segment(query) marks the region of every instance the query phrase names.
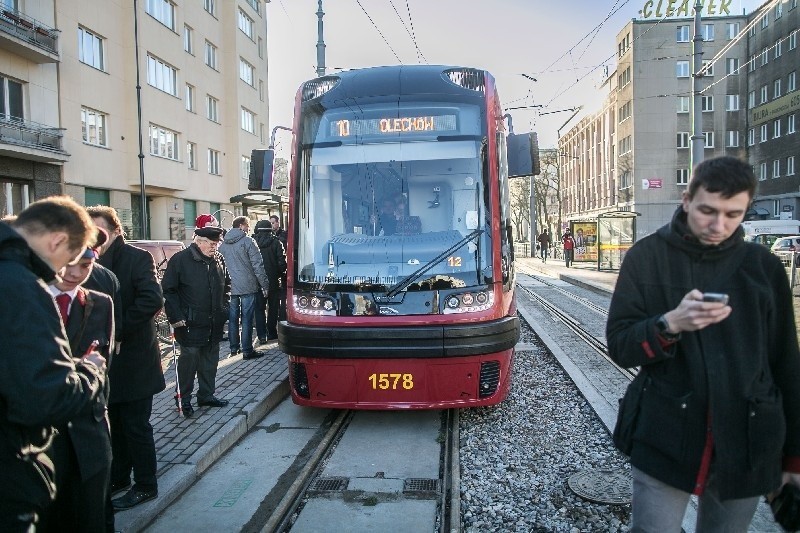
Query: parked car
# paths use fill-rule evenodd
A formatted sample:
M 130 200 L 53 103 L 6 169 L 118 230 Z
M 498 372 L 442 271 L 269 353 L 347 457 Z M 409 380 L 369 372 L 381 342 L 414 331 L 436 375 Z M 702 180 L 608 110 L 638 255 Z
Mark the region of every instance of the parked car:
M 795 256 L 795 266 L 800 266 L 800 236 L 795 236 L 781 237 L 774 242 L 771 248 L 772 253 L 781 258 L 784 263 L 791 264 L 792 257 Z
M 173 240 L 128 240 L 127 243 L 150 252 L 154 259 L 156 267 L 157 274 L 160 280 L 166 269 L 168 260 L 176 253 L 185 248 L 184 242 Z

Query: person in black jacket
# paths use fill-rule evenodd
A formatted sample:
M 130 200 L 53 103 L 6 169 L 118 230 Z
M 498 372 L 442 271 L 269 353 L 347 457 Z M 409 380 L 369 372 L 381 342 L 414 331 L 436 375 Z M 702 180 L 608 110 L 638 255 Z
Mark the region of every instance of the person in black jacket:
M 110 388 L 109 405 L 113 454 L 111 481 L 112 494 L 130 487 L 132 471 L 134 484 L 126 494 L 112 502 L 115 510 L 123 510 L 155 498 L 158 494 L 156 472 L 157 468 L 153 430 L 150 420 L 154 395 L 166 388 L 162 370 L 154 319 L 163 304 L 161 287 L 157 280 L 154 261 L 150 253 L 125 243 L 121 223 L 114 208 L 106 206 L 94 206 L 87 209 L 95 224 L 108 232 L 110 238 L 103 246 L 99 262 L 115 274 L 120 284 L 122 322 L 117 329 L 117 345 L 113 364 L 109 369 Z
M 12 224 L 0 221 L 0 290 L 4 305 L 0 305 L 0 447 L 0 532 L 29 531 L 37 521 L 38 515 L 54 499 L 53 464 L 45 453 L 51 442 L 53 427 L 92 408 L 103 387 L 105 379 L 105 359 L 95 350 L 80 359 L 74 359 L 56 306 L 46 284 L 56 278 L 56 272 L 74 260 L 94 241 L 95 229 L 82 207 L 67 197 L 54 197 L 35 202 L 19 214 Z
M 265 303 L 257 302 L 256 315 L 256 329 L 260 342 L 265 343 L 270 341 L 277 340 L 277 320 L 285 320 L 286 270 L 287 266 L 284 246 L 277 236 L 273 232 L 273 224 L 267 220 L 263 220 L 256 223 L 254 238 L 260 250 L 269 282 L 269 287 Z M 267 315 L 264 321 L 264 304 L 267 306 Z
M 215 227 L 196 228 L 194 241 L 189 247 L 173 255 L 168 264 L 162 282 L 166 300 L 165 311 L 181 349 L 177 367 L 182 412 L 185 417 L 191 417 L 194 412 L 191 402 L 195 375 L 198 381 L 197 406 L 224 407 L 229 403 L 214 396 L 216 375 L 219 356 L 219 344 L 222 340 L 224 324 L 227 318 L 230 293 L 230 280 L 222 256 L 217 250 L 222 233 L 221 228 Z
M 114 531 L 114 522 L 109 491 L 109 478 L 112 459 L 110 431 L 107 415 L 108 381 L 90 412 L 80 414 L 56 427 L 58 432 L 48 453 L 56 467 L 56 500 L 43 514 L 41 526 L 37 530 L 47 532 L 76 531 L 101 533 Z M 88 248 L 75 265 L 69 265 L 60 271 L 60 280 L 50 285 L 50 289 L 60 309 L 73 356 L 80 357 L 96 343 L 96 349 L 111 363 L 114 339 L 113 303 L 109 295 L 86 289 L 80 285 L 90 277 L 98 254 L 94 248 Z M 108 238 L 100 230 L 97 244 L 102 244 Z
M 616 444 L 630 453 L 633 474 L 632 531 L 679 531 L 690 495 L 699 495 L 697 531 L 747 531 L 760 497 L 788 482 L 800 486 L 800 353 L 788 279 L 780 260 L 760 244 L 744 242 L 740 224 L 754 195 L 757 181 L 748 163 L 726 155 L 699 163 L 671 223 L 637 242 L 625 255 L 610 306 L 606 332 L 610 356 L 622 367 L 642 367 L 631 390 L 642 389 L 637 397 L 627 394 L 620 409 L 619 434 L 631 435 L 630 439 L 616 439 Z

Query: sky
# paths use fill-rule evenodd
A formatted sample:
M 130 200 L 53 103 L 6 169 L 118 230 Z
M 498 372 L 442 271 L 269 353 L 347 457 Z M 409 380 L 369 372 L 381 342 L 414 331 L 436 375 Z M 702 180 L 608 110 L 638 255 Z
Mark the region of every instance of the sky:
M 638 18 L 646 0 L 323 0 L 327 75 L 340 70 L 385 65 L 437 64 L 484 68 L 494 75 L 503 107 L 512 114 L 515 132 L 537 131 L 541 148 L 552 147 L 557 144 L 557 131 L 574 113 L 569 109 L 584 106 L 583 110 L 563 129 L 562 133 L 583 117 L 599 110 L 605 94 L 601 87 L 606 71 L 613 73 L 616 61 L 616 36 L 631 18 Z M 316 76 L 317 0 L 269 0 L 267 6 L 270 132 L 274 126 L 291 127 L 295 94 L 301 83 Z M 764 0 L 730 0 L 731 14 L 749 13 L 762 4 Z M 277 131 L 276 148 L 279 157 L 288 157 L 290 132 Z

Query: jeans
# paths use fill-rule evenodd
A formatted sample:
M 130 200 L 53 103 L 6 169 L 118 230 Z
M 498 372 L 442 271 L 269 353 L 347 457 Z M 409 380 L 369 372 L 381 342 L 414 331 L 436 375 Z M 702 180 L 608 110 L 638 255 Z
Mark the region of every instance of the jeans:
M 253 353 L 253 338 L 252 340 L 254 318 L 255 314 L 256 293 L 241 295 L 231 295 L 230 303 L 228 328 L 230 348 L 232 353 L 240 349 L 244 354 Z M 239 332 L 240 316 L 241 318 L 241 346 Z
M 548 249 L 546 246 L 542 246 L 540 249 L 540 256 L 543 262 L 547 262 L 546 261 L 548 254 Z
M 574 250 L 572 249 L 565 249 L 564 251 L 564 255 L 566 266 L 569 267 L 574 260 Z
M 691 495 L 657 480 L 632 466 L 633 482 L 632 521 L 631 531 L 637 533 L 679 533 L 688 502 Z M 758 505 L 759 497 L 728 500 L 720 500 L 712 465 L 711 471 L 704 492 L 699 498 L 696 527 L 696 533 L 715 532 L 747 532 L 749 526 Z

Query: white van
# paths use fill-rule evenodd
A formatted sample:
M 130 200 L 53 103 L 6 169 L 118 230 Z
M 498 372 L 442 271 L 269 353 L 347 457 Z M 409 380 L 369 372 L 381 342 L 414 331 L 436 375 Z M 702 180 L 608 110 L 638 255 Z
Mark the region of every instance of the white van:
M 745 232 L 745 240 L 760 243 L 770 247 L 780 236 L 800 235 L 800 221 L 796 220 L 756 220 L 754 221 L 745 221 L 741 224 Z

